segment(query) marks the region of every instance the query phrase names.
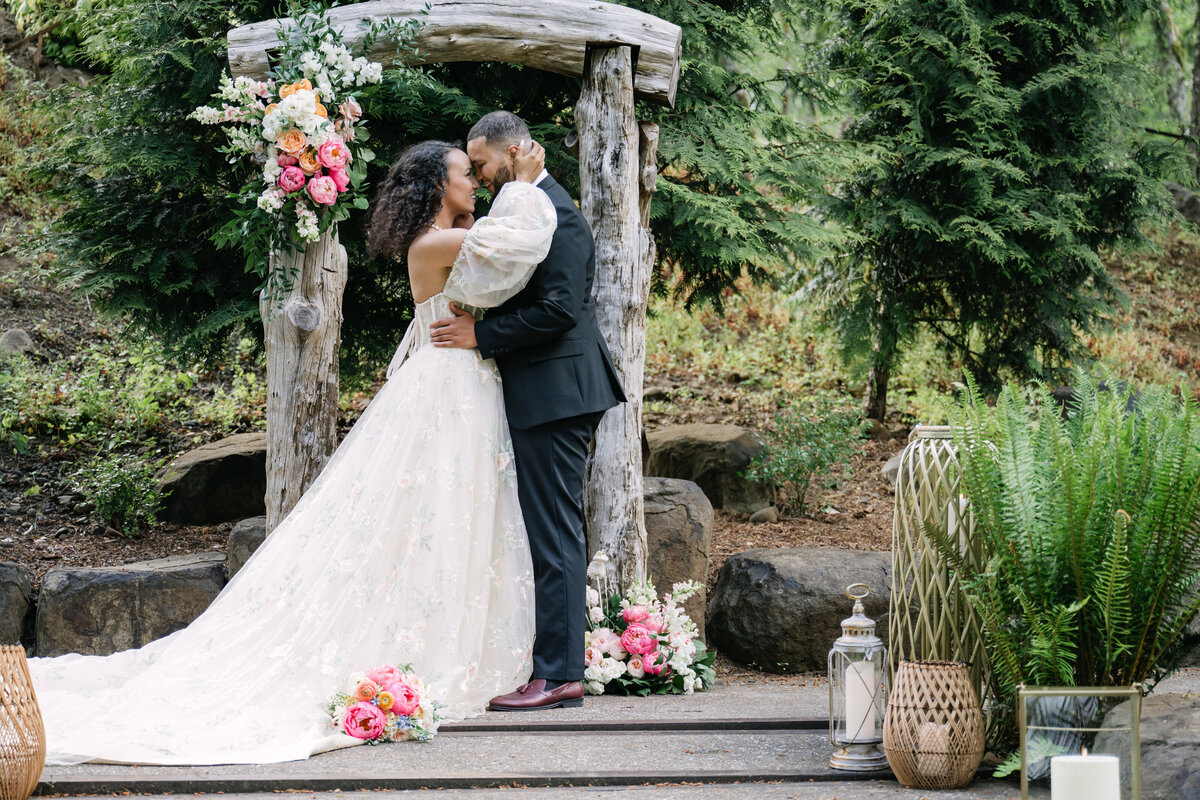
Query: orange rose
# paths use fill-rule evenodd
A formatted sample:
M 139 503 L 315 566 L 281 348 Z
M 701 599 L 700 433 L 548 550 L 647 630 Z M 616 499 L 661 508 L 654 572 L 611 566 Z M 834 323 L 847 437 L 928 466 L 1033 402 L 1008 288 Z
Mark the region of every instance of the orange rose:
M 328 116 L 326 108 L 318 102 L 316 105 L 314 113 L 318 116 L 327 118 Z
M 294 157 L 298 156 L 308 147 L 307 138 L 301 130 L 293 128 L 283 132 L 279 136 L 276 141 L 276 145 L 279 150 Z
M 317 158 L 316 150 L 309 148 L 300 155 L 298 165 L 306 175 L 312 175 L 321 170 L 321 165 Z
M 295 92 L 296 90 L 295 84 L 284 84 L 280 86 L 280 98 L 285 99 Z
M 269 114 L 274 111 L 277 107 L 278 103 L 270 103 L 265 107 L 264 111 L 264 115 Z

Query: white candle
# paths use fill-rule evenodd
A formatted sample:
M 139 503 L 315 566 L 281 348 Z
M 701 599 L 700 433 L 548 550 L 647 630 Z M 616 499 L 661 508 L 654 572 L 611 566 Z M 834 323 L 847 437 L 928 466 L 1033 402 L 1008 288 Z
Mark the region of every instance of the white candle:
M 876 683 L 874 662 L 866 661 L 850 662 L 845 673 L 846 718 L 846 738 L 851 741 L 871 740 L 876 738 L 876 728 L 874 699 Z
M 917 768 L 922 777 L 932 779 L 948 778 L 950 773 L 950 725 L 928 721 L 919 725 L 917 733 Z
M 1060 755 L 1051 758 L 1051 800 L 1120 800 L 1119 760 L 1116 755 Z

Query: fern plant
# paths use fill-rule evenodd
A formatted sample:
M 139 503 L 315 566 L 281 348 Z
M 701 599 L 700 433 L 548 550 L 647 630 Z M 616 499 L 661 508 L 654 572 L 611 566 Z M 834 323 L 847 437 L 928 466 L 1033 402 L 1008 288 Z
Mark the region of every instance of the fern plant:
M 1195 403 L 1158 386 L 1140 392 L 1108 390 L 1081 371 L 1076 373 L 1076 397 L 1061 410 L 1045 388 L 1005 387 L 993 408 L 986 403 L 970 374 L 955 417 L 963 489 L 970 499 L 977 535 L 983 538 L 985 559 L 975 563 L 959 554 L 957 532 L 926 530 L 943 557 L 962 577 L 968 599 L 982 619 L 1002 737 L 1013 734 L 1013 702 L 1018 684 L 1117 686 L 1144 683 L 1150 688 L 1169 671 L 1182 649 L 1182 633 L 1200 608 L 1200 437 Z

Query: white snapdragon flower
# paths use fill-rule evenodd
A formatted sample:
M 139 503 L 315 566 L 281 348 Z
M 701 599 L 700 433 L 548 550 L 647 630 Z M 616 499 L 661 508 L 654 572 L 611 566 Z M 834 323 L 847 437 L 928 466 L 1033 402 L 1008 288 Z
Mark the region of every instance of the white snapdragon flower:
M 264 150 L 264 143 L 251 129 L 243 128 L 233 128 L 226 131 L 227 137 L 233 147 L 243 152 L 250 154 L 261 154 Z
M 331 101 L 334 95 L 334 92 L 331 79 L 327 71 L 322 70 L 315 78 L 315 85 L 322 96 Z
M 297 232 L 301 239 L 307 242 L 315 242 L 319 237 L 319 221 L 315 213 L 311 210 L 307 208 L 301 203 L 296 204 L 297 221 L 296 226 Z
M 232 80 L 226 75 L 222 75 L 219 81 L 218 95 L 227 102 L 238 102 L 241 98 L 241 93 Z
M 260 209 L 269 213 L 273 213 L 279 211 L 283 205 L 283 194 L 278 188 L 270 188 L 263 192 L 257 200 L 257 205 Z
M 217 124 L 223 120 L 223 114 L 221 110 L 208 106 L 200 106 L 188 116 L 206 125 Z
M 279 178 L 283 168 L 278 165 L 278 156 L 272 158 L 269 156 L 263 166 L 263 179 L 265 183 L 273 185 Z

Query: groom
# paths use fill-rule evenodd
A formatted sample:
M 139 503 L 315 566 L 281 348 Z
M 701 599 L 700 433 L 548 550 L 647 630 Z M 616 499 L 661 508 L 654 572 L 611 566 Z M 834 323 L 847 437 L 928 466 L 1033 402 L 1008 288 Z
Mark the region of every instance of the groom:
M 516 462 L 519 498 L 532 553 L 535 581 L 536 623 L 532 679 L 513 693 L 492 699 L 491 710 L 518 711 L 581 705 L 583 695 L 586 548 L 582 509 L 584 470 L 589 444 L 604 412 L 626 399 L 597 324 L 592 293 L 594 270 L 594 240 L 588 224 L 566 191 L 544 170 L 535 184 L 545 191 L 556 208 L 558 223 L 546 259 L 537 267 L 525 289 L 478 321 L 459 308 L 454 319 L 433 323 L 431 339 L 440 347 L 478 348 L 483 358 L 494 358 L 501 375 Z M 467 151 L 480 183 L 495 194 L 511 178 L 515 154 L 531 137 L 525 122 L 510 112 L 496 111 L 481 118 L 467 135 Z

